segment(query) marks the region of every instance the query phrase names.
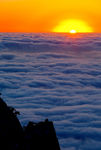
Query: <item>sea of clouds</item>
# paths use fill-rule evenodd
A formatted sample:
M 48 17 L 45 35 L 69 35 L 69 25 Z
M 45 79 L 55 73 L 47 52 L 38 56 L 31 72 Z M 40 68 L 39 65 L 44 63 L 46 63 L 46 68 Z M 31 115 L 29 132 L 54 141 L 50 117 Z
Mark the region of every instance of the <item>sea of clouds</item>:
M 0 33 L 0 91 L 4 100 L 6 101 L 8 105 L 12 106 L 19 110 L 21 114 L 19 118 L 23 126 L 30 120 L 36 122 L 43 120 L 46 118 L 54 122 L 55 127 L 61 148 L 61 150 L 101 150 L 101 34 L 78 34 L 74 35 L 64 34 L 40 34 L 38 33 L 34 34 L 30 34 L 4 33 Z

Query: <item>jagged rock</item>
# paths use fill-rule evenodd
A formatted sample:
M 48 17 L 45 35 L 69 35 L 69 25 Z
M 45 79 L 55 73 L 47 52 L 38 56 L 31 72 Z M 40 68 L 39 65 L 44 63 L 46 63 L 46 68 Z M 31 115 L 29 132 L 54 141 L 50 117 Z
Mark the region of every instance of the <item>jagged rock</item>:
M 34 123 L 32 122 L 29 122 L 27 126 L 24 128 L 23 129 L 17 117 L 17 114 L 20 114 L 14 108 L 10 107 L 8 107 L 6 103 L 0 97 L 0 149 L 3 150 L 8 150 L 6 149 L 13 150 L 50 150 L 60 150 L 60 149 L 57 137 L 56 138 L 56 133 L 52 122 L 49 122 L 47 118 L 45 122 Z
M 23 135 L 23 129 L 20 124 L 19 119 L 18 121 L 17 117 L 13 111 L 8 107 L 4 101 L 0 98 L 0 145 L 4 148 L 2 149 L 8 148 L 6 149 L 14 150 L 18 149 L 18 147 L 22 139 Z
M 52 122 L 49 122 L 47 119 L 45 122 L 41 122 L 36 124 L 37 123 L 29 122 L 29 123 L 25 129 L 25 150 L 35 150 L 33 149 L 38 150 L 60 150 L 60 149 L 57 137 L 56 136 L 55 130 Z

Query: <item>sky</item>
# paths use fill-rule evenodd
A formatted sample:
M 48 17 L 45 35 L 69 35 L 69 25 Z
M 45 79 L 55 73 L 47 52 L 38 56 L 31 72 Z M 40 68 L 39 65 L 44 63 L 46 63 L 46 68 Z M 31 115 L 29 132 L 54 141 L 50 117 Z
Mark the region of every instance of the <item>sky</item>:
M 73 24 L 77 23 L 79 32 L 83 32 L 83 30 L 79 30 L 81 24 L 78 24 L 78 20 L 80 23 L 80 21 L 84 23 L 88 27 L 92 29 L 91 32 L 101 32 L 101 7 L 100 9 L 101 4 L 101 0 L 87 0 L 83 1 L 79 0 L 33 0 L 0 0 L 0 32 L 55 32 L 53 31 L 60 32 L 66 32 L 66 30 L 63 30 L 62 22 L 65 22 L 65 26 L 68 27 L 68 20 L 74 20 Z M 75 26 L 74 28 L 71 28 L 71 30 L 75 30 Z M 59 27 L 59 30 L 57 30 L 57 27 Z

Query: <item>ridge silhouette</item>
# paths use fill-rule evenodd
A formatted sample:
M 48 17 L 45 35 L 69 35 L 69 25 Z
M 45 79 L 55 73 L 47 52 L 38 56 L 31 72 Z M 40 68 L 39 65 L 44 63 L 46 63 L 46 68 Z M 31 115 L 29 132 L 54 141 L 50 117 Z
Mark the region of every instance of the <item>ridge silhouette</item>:
M 28 125 L 23 128 L 20 123 L 16 115 L 20 113 L 18 112 L 12 107 L 7 106 L 7 104 L 2 100 L 4 99 L 0 98 L 0 148 L 2 150 L 10 149 L 8 150 L 42 150 L 40 149 L 47 150 L 60 150 L 60 148 L 58 140 L 56 136 L 56 133 L 54 127 L 53 122 L 48 121 L 48 119 L 47 119 L 43 122 L 36 123 L 32 122 L 29 122 Z

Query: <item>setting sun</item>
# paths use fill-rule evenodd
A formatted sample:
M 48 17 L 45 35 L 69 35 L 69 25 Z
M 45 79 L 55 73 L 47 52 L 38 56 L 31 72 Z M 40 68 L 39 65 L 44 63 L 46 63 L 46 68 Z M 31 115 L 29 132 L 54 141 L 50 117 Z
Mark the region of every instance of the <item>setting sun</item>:
M 76 30 L 70 30 L 70 33 L 77 33 Z
M 71 20 L 66 20 L 59 23 L 53 30 L 53 32 L 60 32 L 75 33 L 82 33 L 93 32 L 93 30 L 86 22 L 79 20 L 69 19 Z

